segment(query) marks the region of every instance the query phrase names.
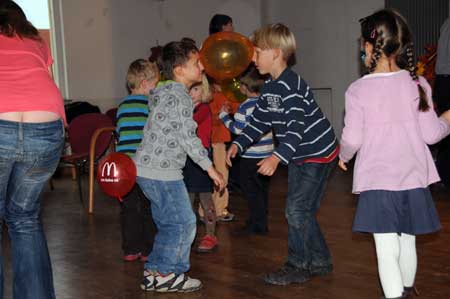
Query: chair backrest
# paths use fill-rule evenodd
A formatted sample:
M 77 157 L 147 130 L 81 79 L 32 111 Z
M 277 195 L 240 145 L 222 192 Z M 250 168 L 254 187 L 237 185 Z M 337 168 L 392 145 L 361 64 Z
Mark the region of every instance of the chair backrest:
M 101 113 L 99 107 L 91 104 L 89 102 L 81 101 L 74 101 L 67 104 L 65 104 L 65 111 L 66 115 L 67 123 L 70 124 L 72 120 L 81 115 L 89 113 Z
M 109 116 L 113 122 L 113 125 L 116 126 L 117 124 L 117 114 L 118 108 L 112 108 L 108 110 L 107 110 L 105 114 Z
M 100 128 L 109 127 L 113 126 L 113 123 L 109 116 L 99 113 L 89 113 L 87 114 L 83 114 L 73 119 L 68 128 L 68 137 L 71 148 L 73 154 L 88 154 L 89 152 L 91 138 L 95 131 Z M 95 157 L 97 158 L 105 152 L 109 145 L 113 136 L 112 136 L 111 132 L 104 132 L 98 137 L 96 146 Z

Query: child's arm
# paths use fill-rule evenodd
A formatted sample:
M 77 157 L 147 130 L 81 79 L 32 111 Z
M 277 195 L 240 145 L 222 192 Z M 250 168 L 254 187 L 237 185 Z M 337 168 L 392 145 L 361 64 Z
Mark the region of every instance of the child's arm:
M 226 186 L 226 184 L 221 173 L 220 173 L 213 167 L 212 163 L 208 157 L 208 152 L 202 145 L 201 141 L 197 136 L 197 124 L 193 118 L 193 107 L 189 97 L 188 99 L 180 100 L 180 104 L 176 107 L 181 125 L 180 137 L 178 141 L 183 149 L 195 163 L 199 165 L 203 170 L 207 171 L 208 175 L 212 179 L 219 190 L 223 190 Z M 186 102 L 186 105 L 182 104 Z M 207 110 L 208 114 L 209 110 Z
M 261 138 L 261 136 L 270 130 L 272 125 L 270 113 L 267 109 L 267 101 L 261 96 L 257 101 L 255 107 L 251 116 L 250 116 L 246 126 L 238 137 L 232 142 L 237 146 L 239 154 L 240 153 L 244 152 L 247 147 Z
M 355 154 L 360 148 L 362 144 L 363 136 L 363 109 L 359 102 L 359 100 L 355 94 L 349 89 L 345 95 L 345 111 L 344 124 L 345 124 L 341 138 L 340 149 L 340 160 L 345 163 L 352 159 Z
M 240 105 L 237 111 L 234 115 L 234 120 L 230 117 L 228 113 L 222 110 L 219 115 L 220 119 L 222 120 L 224 124 L 233 134 L 237 135 L 241 134 L 242 131 L 246 126 L 249 121 L 250 115 L 247 115 L 247 110 L 245 107 L 245 101 L 244 103 Z
M 428 111 L 424 112 L 419 112 L 419 124 L 423 140 L 428 144 L 434 144 L 438 142 L 445 137 L 450 134 L 450 124 L 446 120 L 444 114 L 439 118 L 433 108 L 432 96 L 431 93 L 431 88 L 427 82 L 421 78 L 420 83 L 425 90 L 429 107 L 430 107 Z M 418 109 L 418 101 L 414 101 L 414 109 Z
M 212 163 L 208 157 L 208 152 L 202 145 L 201 141 L 198 137 L 196 132 L 197 130 L 197 124 L 193 118 L 193 109 L 191 100 L 190 99 L 180 99 L 179 104 L 173 109 L 176 109 L 178 116 L 180 125 L 181 124 L 180 128 L 178 141 L 180 145 L 190 158 L 204 170 L 207 171 L 212 165 Z M 188 96 L 186 93 L 186 97 Z

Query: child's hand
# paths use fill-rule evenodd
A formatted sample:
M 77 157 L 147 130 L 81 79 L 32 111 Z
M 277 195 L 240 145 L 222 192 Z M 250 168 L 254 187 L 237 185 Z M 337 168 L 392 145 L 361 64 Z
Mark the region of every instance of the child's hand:
M 258 173 L 268 176 L 272 176 L 276 169 L 280 161 L 280 160 L 277 156 L 273 155 L 271 155 L 271 156 L 260 161 L 257 165 L 259 166 Z
M 338 164 L 340 168 L 344 171 L 347 171 L 348 170 L 346 165 L 345 162 L 344 162 L 341 160 L 339 160 Z
M 207 172 L 209 176 L 214 182 L 214 184 L 218 187 L 219 191 L 218 189 L 219 192 L 223 190 L 226 186 L 226 184 L 222 174 L 216 170 L 212 165 L 207 171 Z
M 238 148 L 236 144 L 232 144 L 229 148 L 226 154 L 226 163 L 230 168 L 232 165 L 231 158 L 235 158 L 235 157 L 238 152 Z
M 444 118 L 450 125 L 450 109 L 441 114 L 441 117 Z
M 221 108 L 220 111 L 220 113 L 224 112 L 228 114 L 231 112 L 231 108 L 229 104 L 225 103 L 224 103 Z

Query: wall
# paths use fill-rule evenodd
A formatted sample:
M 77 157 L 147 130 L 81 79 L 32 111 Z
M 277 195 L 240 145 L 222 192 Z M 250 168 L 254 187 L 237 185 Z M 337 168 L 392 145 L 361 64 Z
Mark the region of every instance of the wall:
M 260 25 L 260 0 L 143 0 L 80 0 L 74 1 L 52 0 L 61 6 L 60 12 L 55 12 L 62 15 L 54 19 L 63 21 L 67 82 L 67 98 L 76 99 L 85 99 L 100 106 L 103 111 L 116 105 L 121 97 L 127 95 L 124 80 L 129 63 L 136 58 L 149 57 L 149 49 L 156 44 L 164 44 L 172 40 L 177 40 L 186 36 L 193 37 L 199 44 L 207 37 L 209 20 L 216 13 L 224 13 L 232 16 L 236 31 L 247 35 Z
M 297 54 L 297 65 L 293 68 L 299 72 L 312 87 L 320 89 L 315 94 L 320 105 L 324 105 L 323 110 L 329 113 L 328 117 L 332 120 L 336 132 L 339 137 L 343 126 L 344 100 L 345 91 L 349 84 L 360 76 L 359 51 L 359 19 L 368 15 L 384 6 L 384 0 L 362 0 L 358 1 L 344 0 L 339 1 L 327 0 L 285 0 L 281 2 L 277 0 L 262 0 L 262 9 L 263 23 L 282 22 L 289 26 L 296 36 L 298 49 Z

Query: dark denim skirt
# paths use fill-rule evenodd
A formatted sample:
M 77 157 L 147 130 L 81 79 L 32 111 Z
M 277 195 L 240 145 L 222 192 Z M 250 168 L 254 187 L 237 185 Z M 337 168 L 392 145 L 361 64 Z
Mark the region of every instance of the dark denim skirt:
M 191 158 L 187 157 L 186 163 L 183 169 L 183 178 L 187 189 L 189 193 L 207 193 L 213 191 L 213 185 L 212 181 L 205 170 L 204 170 L 190 159 Z M 209 150 L 209 156 L 212 160 L 212 155 Z
M 373 190 L 361 192 L 359 198 L 353 226 L 353 231 L 358 232 L 381 233 L 404 233 L 414 235 L 431 233 L 438 231 L 441 227 L 438 215 L 430 192 L 428 188 L 418 188 L 409 190 L 399 191 Z

